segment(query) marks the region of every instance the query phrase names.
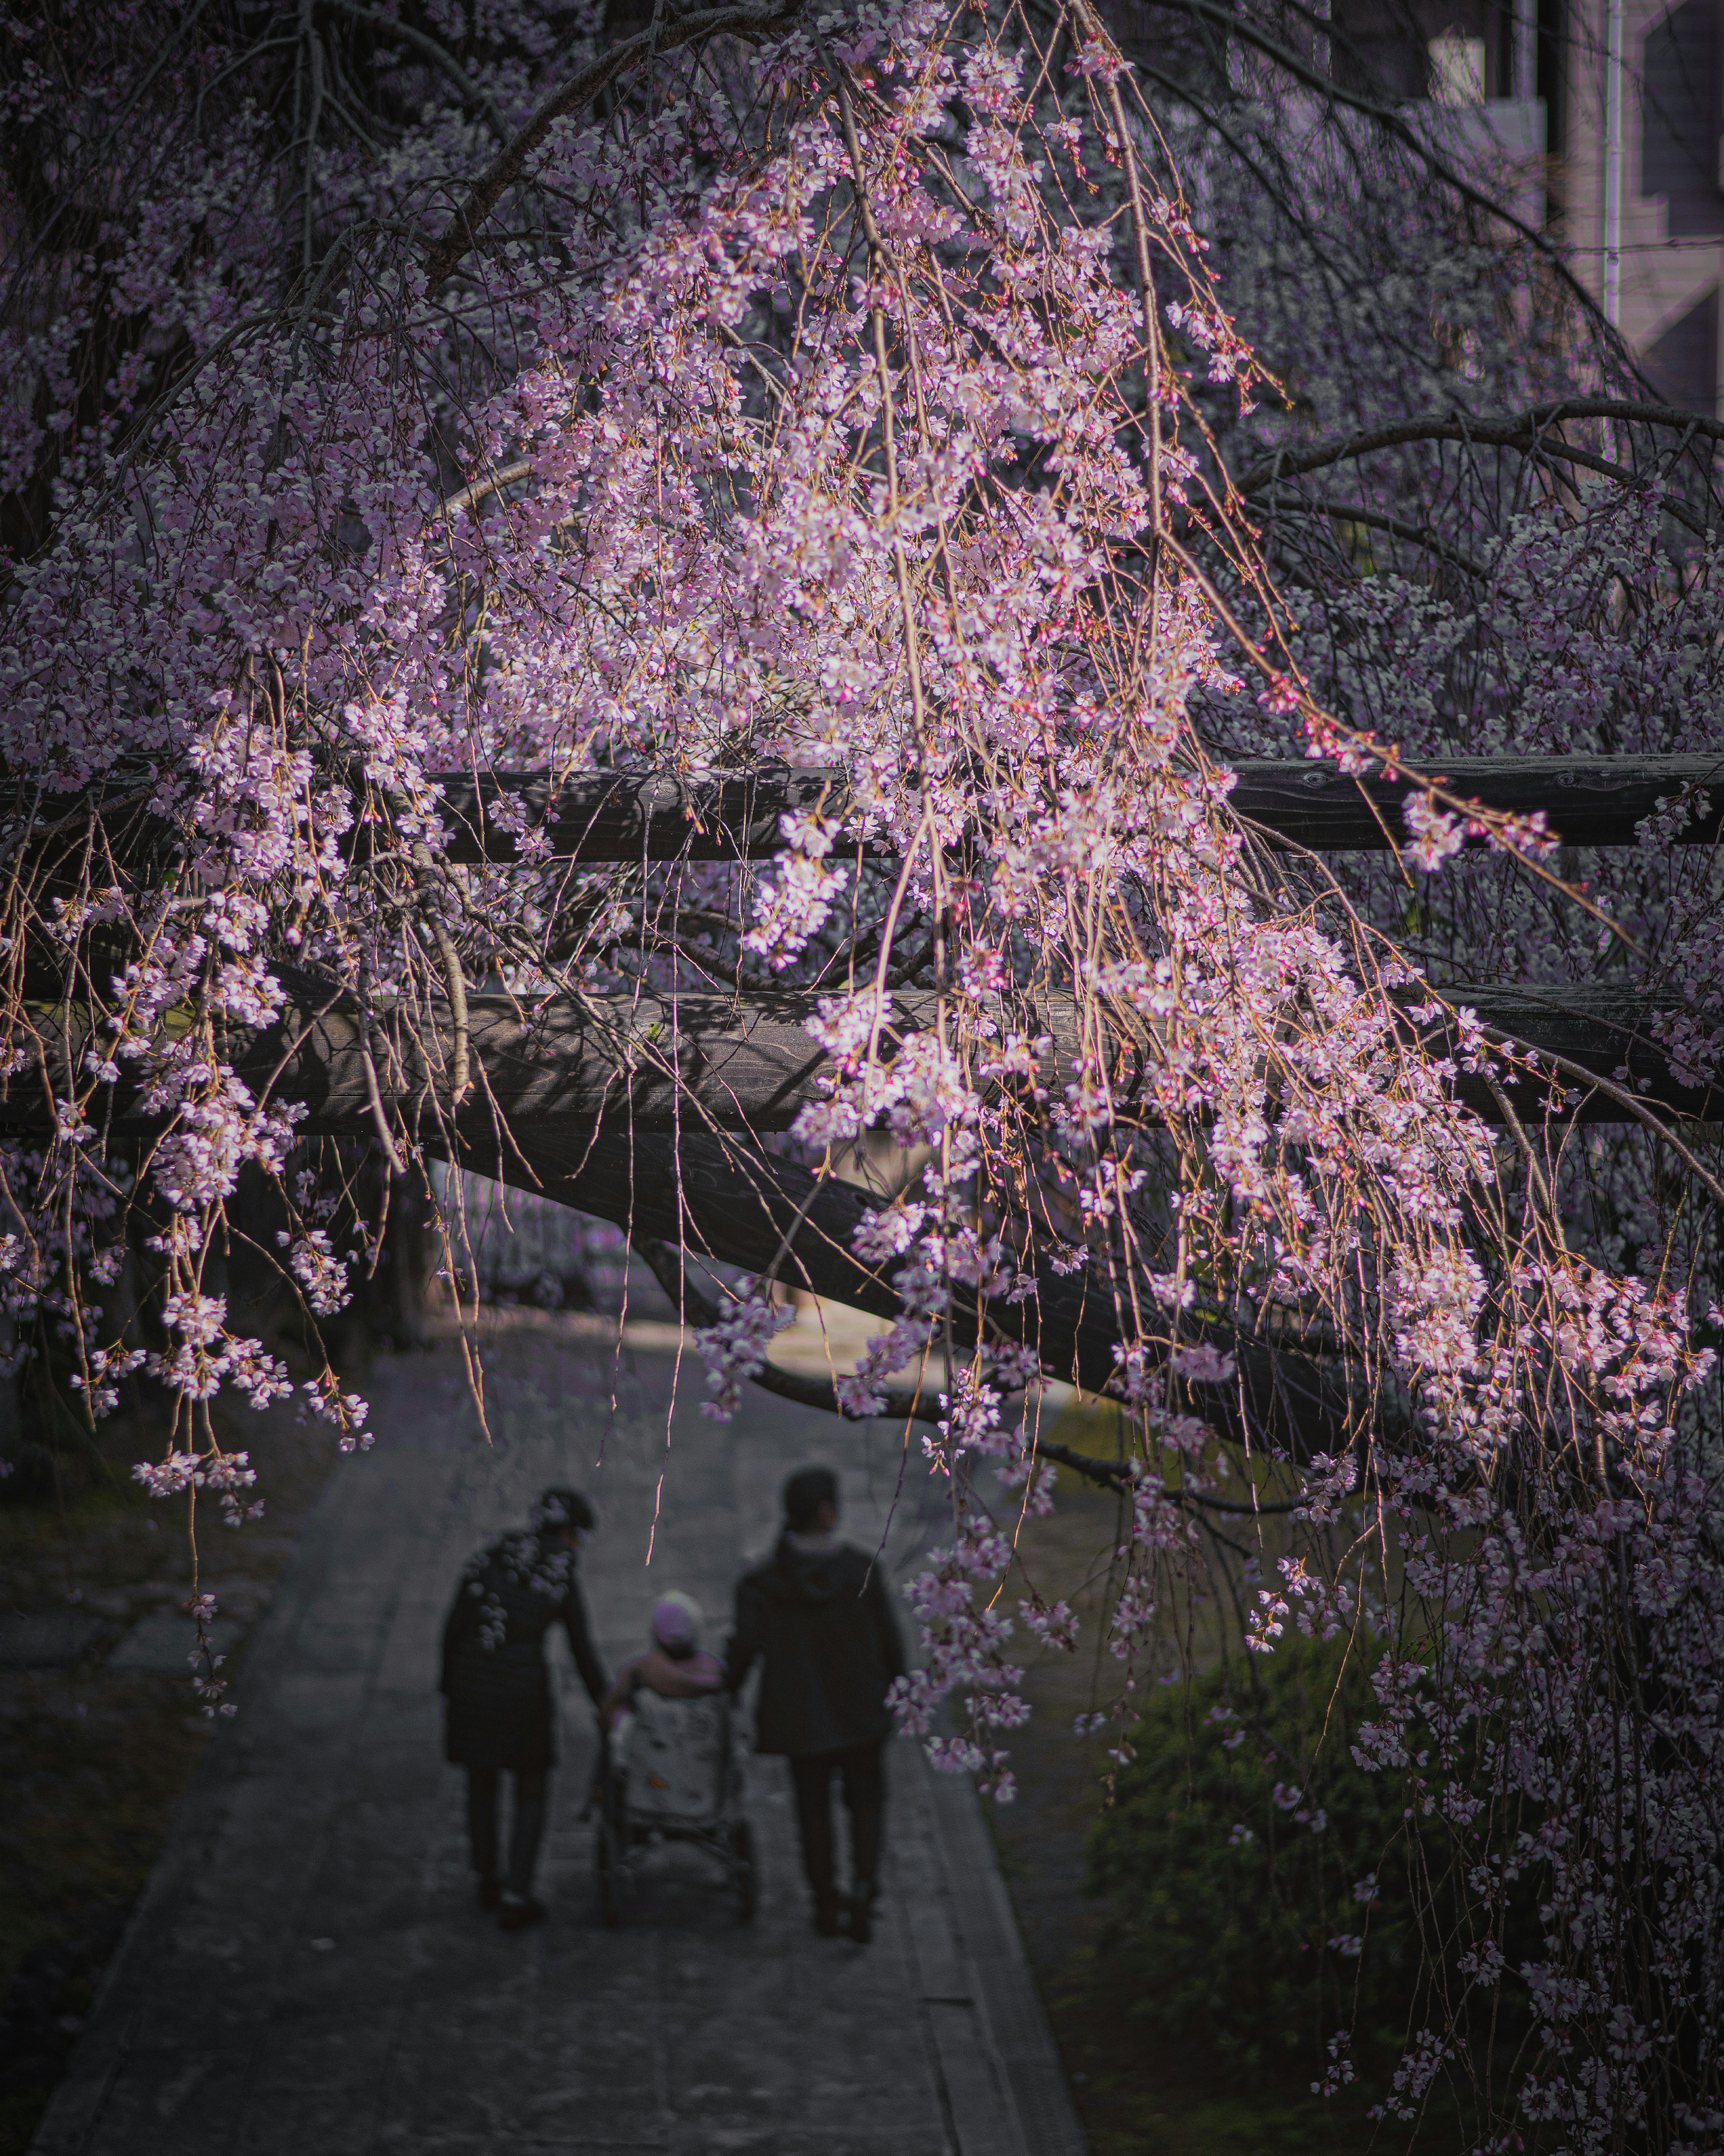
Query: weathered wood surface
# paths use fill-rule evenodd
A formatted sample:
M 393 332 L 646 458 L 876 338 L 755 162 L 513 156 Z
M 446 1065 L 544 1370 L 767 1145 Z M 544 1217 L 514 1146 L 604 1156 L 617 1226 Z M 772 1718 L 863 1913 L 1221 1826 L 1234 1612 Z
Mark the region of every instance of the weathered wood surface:
M 548 773 L 442 776 L 440 813 L 449 835 L 443 858 L 459 866 L 516 858 L 517 824 L 542 834 L 552 859 L 597 865 L 763 859 L 783 850 L 780 818 L 789 813 L 848 815 L 851 796 L 842 773 L 772 764 L 698 781 L 645 773 L 585 773 L 554 787 Z M 1551 828 L 1569 845 L 1626 845 L 1660 801 L 1703 788 L 1711 797 L 1706 814 L 1691 813 L 1677 842 L 1713 844 L 1724 831 L 1724 750 L 1717 755 L 1522 757 L 1444 757 L 1419 766 L 1465 799 L 1521 814 L 1543 808 Z M 1328 763 L 1290 759 L 1238 762 L 1233 809 L 1270 835 L 1316 850 L 1380 850 L 1405 842 L 1403 783 L 1347 778 Z M 36 808 L 37 838 L 14 829 L 8 850 L 37 843 L 75 862 L 93 810 L 128 861 L 162 863 L 173 850 L 171 827 L 147 815 L 143 795 L 125 793 L 44 798 Z M 0 821 L 27 800 L 13 785 L 9 803 L 0 790 Z M 347 843 L 362 851 L 379 827 L 362 824 Z M 875 838 L 865 850 L 889 855 L 890 844 Z
M 1724 829 L 1724 750 L 1716 756 L 1516 758 L 1448 757 L 1419 761 L 1421 771 L 1465 800 L 1522 815 L 1544 810 L 1550 829 L 1571 846 L 1606 846 L 1634 843 L 1635 827 L 1664 800 L 1702 788 L 1712 797 L 1705 815 L 1691 813 L 1679 835 L 1679 844 L 1715 844 Z M 1380 778 L 1348 778 L 1328 763 L 1290 760 L 1240 762 L 1230 802 L 1236 814 L 1311 850 L 1383 850 L 1408 839 L 1402 813 L 1409 788 Z
M 452 1126 L 464 1141 L 484 1142 L 500 1128 L 582 1139 L 595 1130 L 773 1132 L 787 1130 L 802 1107 L 822 1097 L 829 1058 L 807 1028 L 813 1000 L 804 994 L 563 998 L 527 1017 L 505 996 L 470 998 L 470 1061 L 477 1081 Z M 308 1132 L 362 1133 L 374 1127 L 367 1052 L 381 1101 L 423 1131 L 436 1122 L 454 1065 L 454 1032 L 444 1005 L 378 1013 L 366 1024 L 350 998 L 292 974 L 290 1004 L 280 1024 L 227 1043 L 227 1059 L 255 1096 L 302 1103 Z M 1724 1091 L 1679 1083 L 1650 1031 L 1655 1006 L 1628 988 L 1479 985 L 1449 986 L 1443 995 L 1527 1049 L 1627 1085 L 1647 1106 L 1701 1122 L 1724 1121 Z M 41 1060 L 0 1084 L 0 1129 L 41 1130 L 49 1092 L 64 1098 L 85 1042 L 80 1019 L 40 1010 Z M 1075 1012 L 1069 998 L 1039 997 L 1017 1023 L 1053 1039 L 1055 1082 L 1075 1052 Z M 1121 1048 L 1111 1082 L 1122 1114 L 1143 1113 L 1144 1021 L 1131 1020 L 1136 1046 Z M 882 1040 L 882 1053 L 935 1022 L 936 998 L 926 992 L 898 992 Z M 1584 1121 L 1628 1121 L 1621 1104 L 1567 1070 L 1557 1074 Z M 156 1127 L 130 1087 L 104 1099 L 97 1117 L 115 1134 Z M 1407 1024 L 1409 1036 L 1459 1055 L 1464 1045 L 1458 1027 L 1442 1015 Z M 1486 1121 L 1501 1120 L 1501 1102 L 1481 1078 L 1460 1071 L 1458 1093 Z M 1522 1083 L 1510 1093 L 1520 1118 L 1537 1122 L 1551 1111 L 1543 1087 Z M 1403 1006 L 1420 1000 L 1419 991 L 1397 991 Z
M 544 835 L 553 855 L 593 863 L 762 858 L 782 850 L 778 817 L 791 810 L 846 814 L 849 792 L 840 773 L 780 767 L 695 783 L 645 775 L 587 774 L 565 783 L 552 804 L 546 776 L 444 779 L 444 814 L 453 834 L 447 857 L 459 864 L 514 856 L 515 839 L 494 819 L 496 803 L 505 795 Z M 1633 844 L 1636 826 L 1663 800 L 1703 788 L 1713 796 L 1706 815 L 1690 814 L 1680 842 L 1714 844 L 1724 828 L 1724 752 L 1715 757 L 1446 757 L 1421 767 L 1463 798 L 1520 814 L 1545 810 L 1549 825 L 1568 844 L 1591 846 Z M 1230 802 L 1234 812 L 1275 835 L 1315 850 L 1382 850 L 1407 842 L 1403 812 L 1407 785 L 1379 778 L 1350 779 L 1326 763 L 1294 760 L 1239 762 Z
M 1676 998 L 1660 1003 L 1627 987 L 1537 987 L 1505 983 L 1447 985 L 1440 992 L 1450 1005 L 1472 1009 L 1484 1025 L 1547 1057 L 1558 1057 L 1624 1086 L 1650 1109 L 1706 1122 L 1724 1122 L 1724 1086 L 1690 1086 L 1677 1080 L 1650 1029 L 1656 1013 L 1675 1006 Z M 1456 1081 L 1458 1094 L 1486 1121 L 1501 1121 L 1500 1105 L 1485 1083 L 1462 1072 Z M 1577 1119 L 1593 1122 L 1623 1122 L 1631 1119 L 1618 1101 L 1598 1091 L 1584 1096 Z M 1547 1110 L 1542 1090 L 1523 1081 L 1507 1090 L 1516 1116 L 1526 1122 L 1542 1121 Z M 1416 1027 L 1427 1044 L 1460 1052 L 1459 1031 L 1444 1017 Z M 1562 1086 L 1570 1092 L 1585 1092 L 1582 1082 L 1573 1072 L 1559 1072 Z M 1724 1016 L 1707 1019 L 1708 1030 L 1724 1024 Z M 1418 999 L 1404 992 L 1397 999 L 1408 1003 Z
M 784 850 L 779 819 L 788 813 L 843 814 L 849 807 L 849 785 L 841 773 L 771 765 L 696 782 L 650 773 L 587 773 L 568 780 L 554 791 L 548 773 L 443 777 L 441 813 L 451 835 L 445 857 L 459 865 L 516 857 L 512 826 L 518 814 L 543 834 L 553 855 L 594 864 L 767 858 Z M 506 802 L 505 823 L 495 821 L 498 807 Z
M 478 1142 L 500 1127 L 586 1134 L 598 1127 L 782 1131 L 818 1092 L 814 1080 L 829 1059 L 804 1025 L 813 999 L 767 992 L 743 998 L 718 995 L 565 998 L 532 1014 L 504 995 L 469 997 L 472 1089 L 454 1118 L 455 1130 Z M 416 1127 L 434 1123 L 449 1090 L 456 1043 L 447 1005 L 382 1009 L 364 1021 L 351 998 L 290 973 L 289 1004 L 280 1023 L 225 1041 L 222 1052 L 254 1097 L 302 1104 L 311 1133 L 361 1133 L 374 1127 L 368 1055 L 380 1100 Z M 52 1093 L 64 1098 L 86 1038 L 81 1005 L 76 1013 L 37 1012 L 43 1045 L 35 1066 L 0 1084 L 0 1127 L 39 1129 L 45 1120 L 44 1062 Z M 114 1094 L 98 1096 L 110 1129 L 151 1128 L 157 1121 L 140 1105 L 136 1083 L 126 1079 Z M 882 1051 L 932 1019 L 935 998 L 915 993 L 897 995 Z

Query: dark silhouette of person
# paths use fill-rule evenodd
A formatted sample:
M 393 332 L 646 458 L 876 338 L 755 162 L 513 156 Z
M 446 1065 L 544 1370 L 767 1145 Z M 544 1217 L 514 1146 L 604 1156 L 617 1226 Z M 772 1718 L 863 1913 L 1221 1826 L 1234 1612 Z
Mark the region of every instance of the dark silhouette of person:
M 726 1652 L 726 1683 L 738 1693 L 757 1658 L 763 1665 L 756 1714 L 757 1751 L 788 1757 L 793 1786 L 803 1862 L 814 1902 L 813 1927 L 824 1937 L 848 1933 L 860 1943 L 870 1938 L 881 1845 L 885 1794 L 882 1753 L 894 1722 L 886 1702 L 887 1688 L 906 1669 L 900 1638 L 881 1568 L 865 1552 L 838 1539 L 839 1485 L 831 1470 L 813 1466 L 792 1474 L 782 1490 L 784 1526 L 771 1558 L 741 1578 L 736 1593 L 735 1629 Z M 852 1886 L 849 1897 L 840 1897 L 835 1879 L 832 1786 L 836 1777 L 850 1821 Z
M 467 1770 L 469 1828 L 481 1908 L 500 1908 L 502 1928 L 517 1930 L 541 1920 L 546 1910 L 531 1892 L 547 1814 L 550 1771 L 557 1755 L 550 1681 L 543 1650 L 544 1636 L 557 1620 L 565 1625 L 577 1670 L 596 1707 L 608 1689 L 605 1674 L 592 1642 L 577 1569 L 580 1538 L 596 1524 L 591 1505 L 579 1491 L 552 1488 L 538 1498 L 527 1527 L 510 1532 L 475 1555 L 465 1568 L 444 1631 L 441 1689 L 445 1699 L 445 1756 Z M 513 1776 L 515 1802 L 506 1874 L 498 1871 L 500 1777 L 506 1770 Z

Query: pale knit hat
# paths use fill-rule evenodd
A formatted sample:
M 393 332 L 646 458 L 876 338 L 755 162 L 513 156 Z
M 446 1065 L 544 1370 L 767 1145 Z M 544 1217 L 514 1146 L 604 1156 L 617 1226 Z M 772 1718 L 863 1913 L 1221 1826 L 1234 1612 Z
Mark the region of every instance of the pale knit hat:
M 699 1649 L 703 1614 L 698 1603 L 690 1596 L 679 1591 L 668 1594 L 654 1605 L 649 1625 L 654 1640 L 673 1656 L 685 1656 Z

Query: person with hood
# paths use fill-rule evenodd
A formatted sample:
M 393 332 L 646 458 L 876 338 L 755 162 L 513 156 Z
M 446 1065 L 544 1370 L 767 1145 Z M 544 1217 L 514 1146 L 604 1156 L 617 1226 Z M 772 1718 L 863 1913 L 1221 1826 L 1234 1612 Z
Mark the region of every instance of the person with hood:
M 600 1703 L 600 1722 L 609 1730 L 644 1689 L 670 1699 L 708 1696 L 724 1688 L 724 1670 L 716 1657 L 700 1648 L 703 1614 L 697 1602 L 687 1594 L 673 1590 L 655 1604 L 649 1622 L 649 1650 L 623 1666 Z
M 738 1693 L 757 1659 L 763 1666 L 756 1714 L 757 1751 L 787 1756 L 793 1786 L 804 1867 L 813 1897 L 815 1931 L 866 1943 L 871 1934 L 884 1810 L 883 1747 L 894 1726 L 886 1692 L 906 1666 L 886 1584 L 878 1564 L 864 1550 L 838 1540 L 839 1484 L 831 1470 L 812 1466 L 791 1475 L 783 1489 L 784 1527 L 770 1560 L 745 1575 L 736 1589 L 735 1627 L 726 1653 L 726 1683 Z M 831 1792 L 836 1777 L 850 1820 L 852 1891 L 846 1903 L 836 1890 Z
M 562 1622 L 581 1679 L 597 1707 L 607 1689 L 606 1674 L 593 1647 L 577 1571 L 578 1543 L 596 1523 L 591 1505 L 577 1490 L 552 1488 L 539 1497 L 526 1528 L 510 1532 L 475 1555 L 466 1567 L 444 1631 L 441 1689 L 445 1699 L 445 1757 L 467 1769 L 469 1832 L 481 1908 L 500 1908 L 501 1928 L 513 1932 L 541 1921 L 546 1911 L 531 1892 L 547 1813 L 550 1770 L 555 1761 L 554 1720 L 543 1640 L 554 1623 Z M 506 1875 L 499 1872 L 499 1796 L 502 1772 L 513 1776 L 515 1803 Z

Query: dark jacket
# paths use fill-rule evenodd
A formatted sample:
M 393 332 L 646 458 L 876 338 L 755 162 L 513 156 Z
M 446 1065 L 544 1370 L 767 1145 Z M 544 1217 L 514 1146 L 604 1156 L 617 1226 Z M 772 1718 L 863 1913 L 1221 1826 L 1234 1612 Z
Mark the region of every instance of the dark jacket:
M 444 1630 L 441 1688 L 446 1701 L 446 1756 L 453 1763 L 477 1767 L 536 1770 L 555 1761 L 555 1742 L 549 1679 L 541 1643 L 547 1630 L 560 1620 L 566 1627 L 576 1666 L 595 1705 L 605 1692 L 607 1679 L 591 1640 L 572 1550 L 552 1538 L 525 1529 L 511 1533 L 475 1556 L 466 1568 Z
M 880 1741 L 890 1733 L 894 1721 L 885 1702 L 888 1686 L 906 1670 L 903 1650 L 885 1579 L 878 1563 L 860 1549 L 844 1543 L 818 1553 L 801 1551 L 782 1537 L 770 1560 L 743 1578 L 736 1589 L 735 1630 L 726 1651 L 726 1682 L 733 1692 L 740 1690 L 757 1656 L 764 1666 L 756 1716 L 757 1751 L 800 1757 Z

